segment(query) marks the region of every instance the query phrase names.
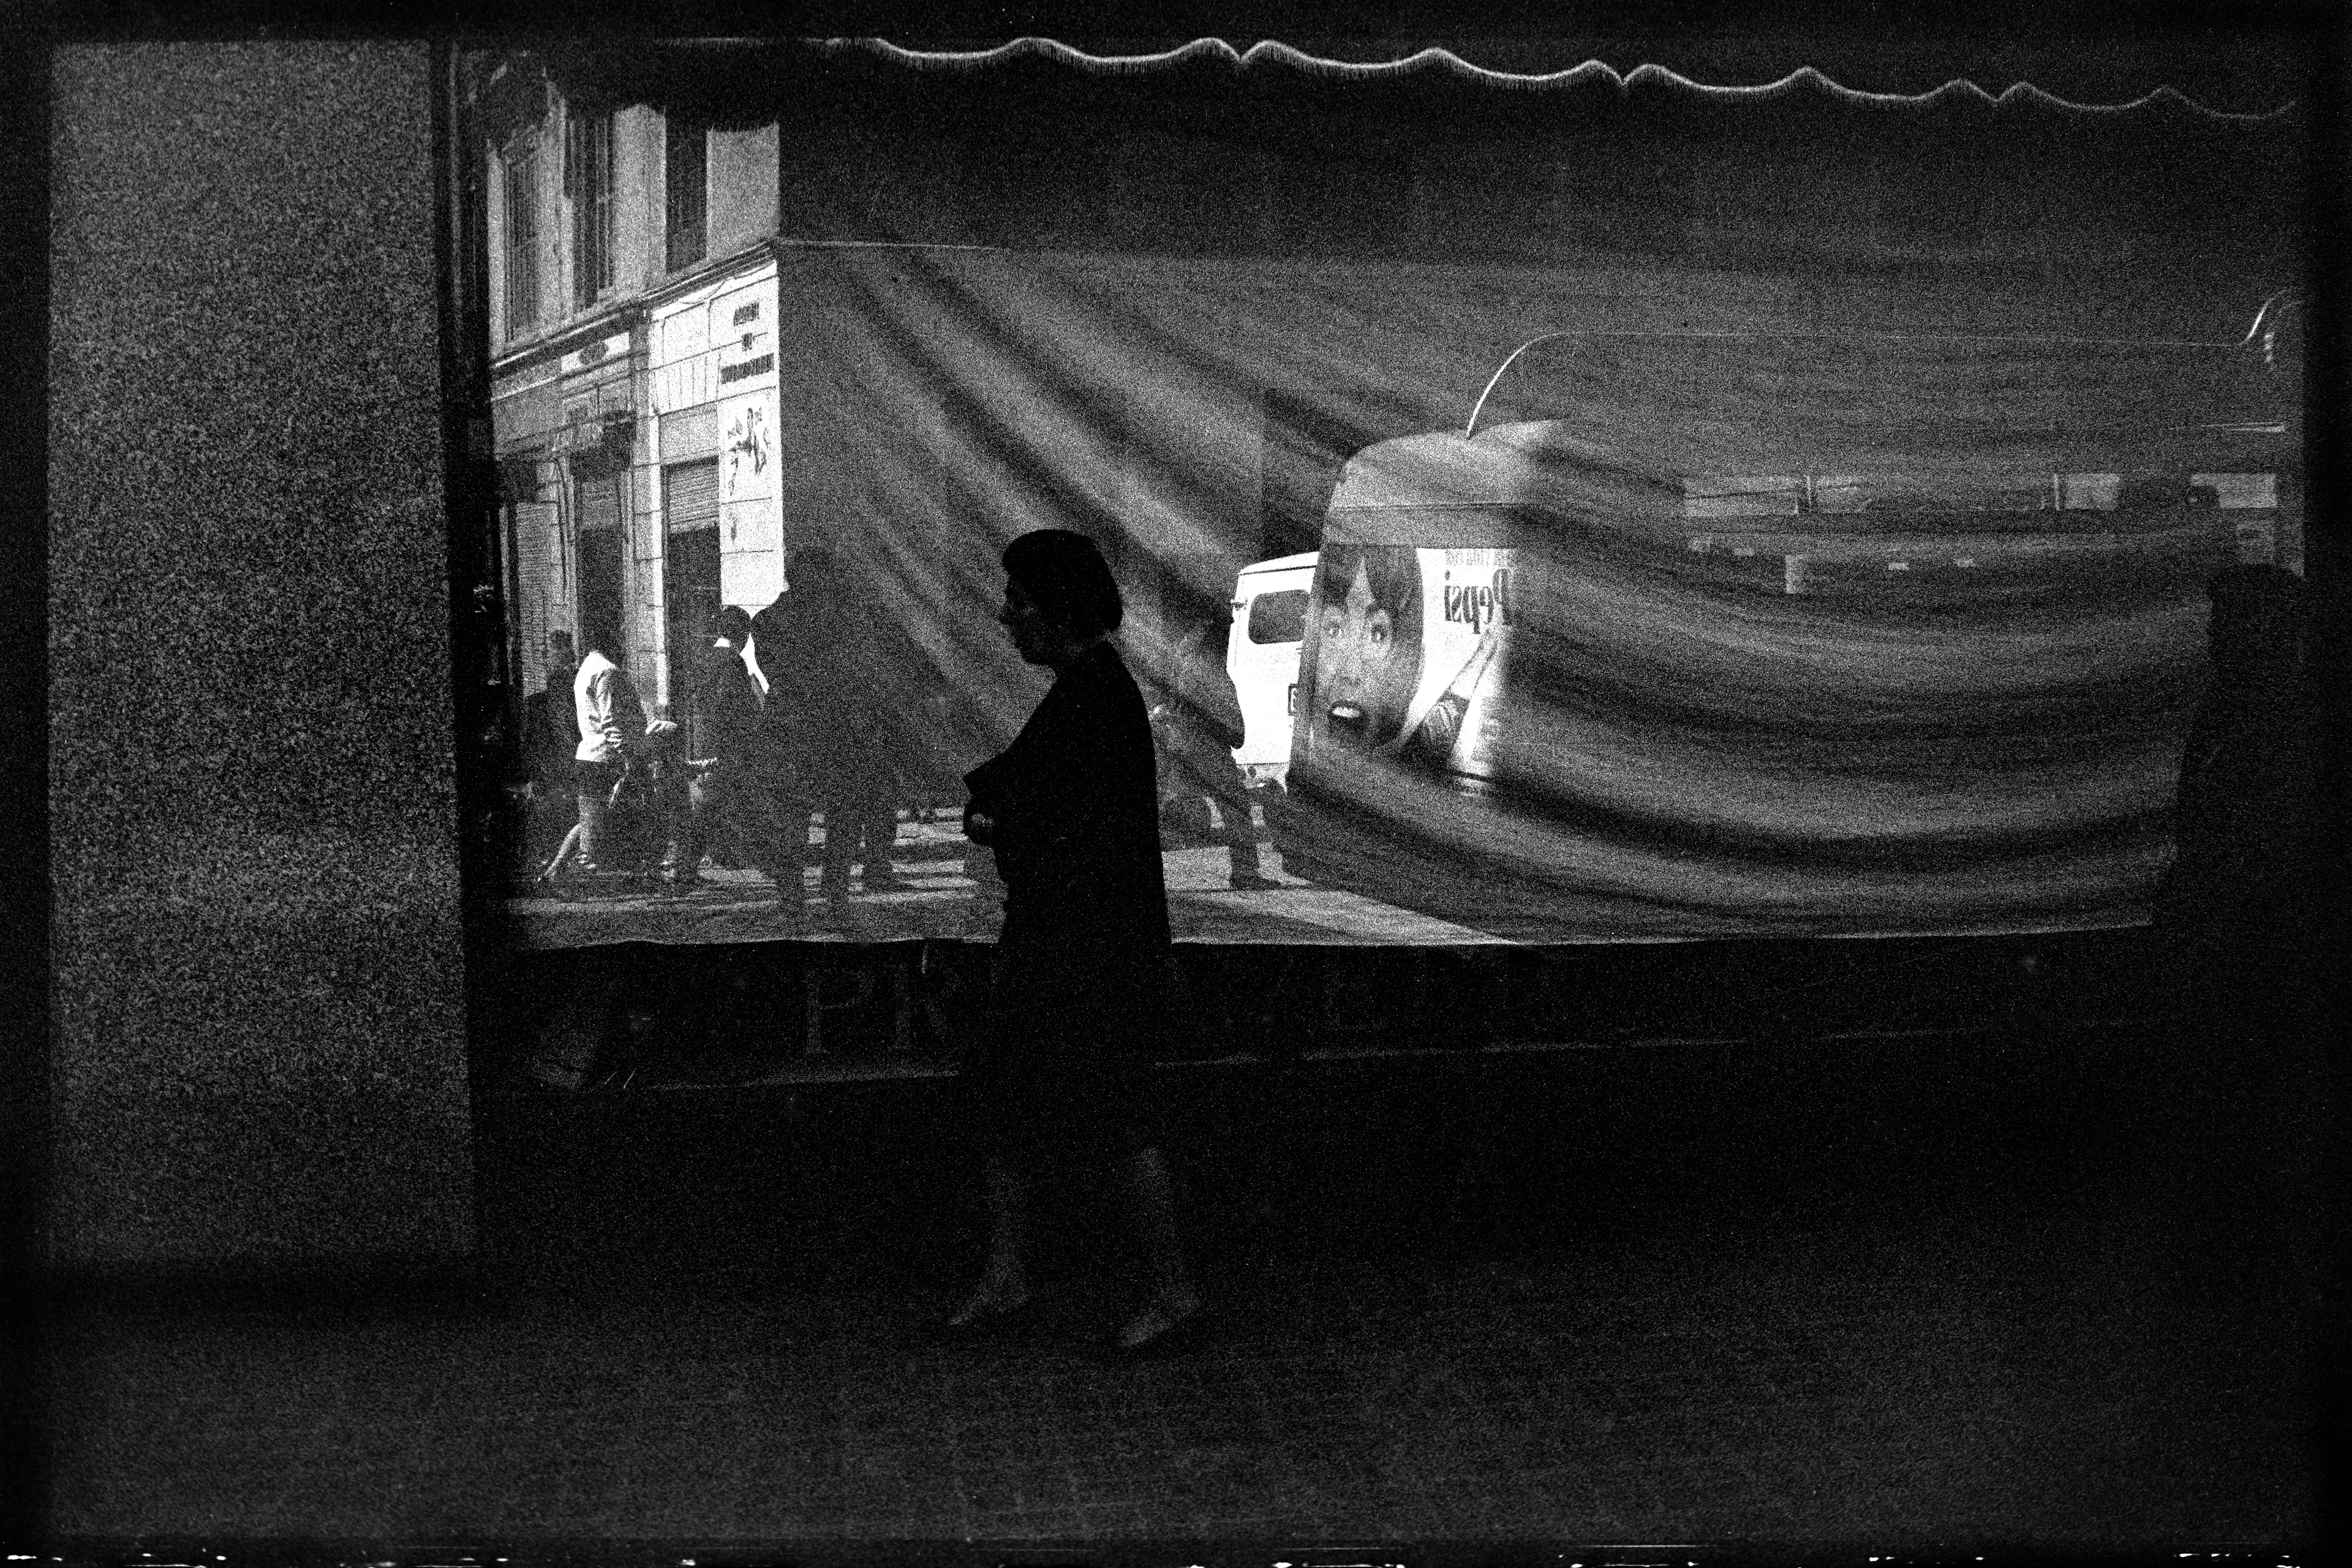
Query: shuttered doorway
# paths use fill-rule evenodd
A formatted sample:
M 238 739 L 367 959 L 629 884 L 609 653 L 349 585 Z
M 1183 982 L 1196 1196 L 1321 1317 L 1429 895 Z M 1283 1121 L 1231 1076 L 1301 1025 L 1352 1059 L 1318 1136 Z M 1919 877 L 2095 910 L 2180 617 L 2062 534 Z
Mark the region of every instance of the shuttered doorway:
M 515 628 L 518 689 L 535 691 L 542 684 L 551 632 L 573 630 L 559 510 L 553 503 L 534 501 L 519 501 L 510 506 L 509 559 L 513 574 L 513 624 Z
M 578 532 L 580 652 L 599 647 L 617 663 L 625 663 L 627 647 L 624 614 L 623 576 L 625 468 L 607 475 L 575 479 Z
M 685 715 L 690 755 L 709 755 L 700 707 L 692 700 L 701 662 L 709 645 L 712 622 L 720 605 L 719 486 L 717 458 L 669 465 L 663 469 L 664 514 L 667 536 L 665 571 L 667 675 L 672 713 Z

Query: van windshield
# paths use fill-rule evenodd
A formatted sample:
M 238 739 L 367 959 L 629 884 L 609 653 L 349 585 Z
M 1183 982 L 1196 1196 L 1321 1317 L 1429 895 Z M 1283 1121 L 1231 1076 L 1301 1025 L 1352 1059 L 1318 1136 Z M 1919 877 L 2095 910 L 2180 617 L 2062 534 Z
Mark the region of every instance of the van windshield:
M 1261 594 L 1252 600 L 1245 633 L 1252 644 L 1278 644 L 1296 643 L 1303 640 L 1308 595 L 1306 589 L 1291 589 Z

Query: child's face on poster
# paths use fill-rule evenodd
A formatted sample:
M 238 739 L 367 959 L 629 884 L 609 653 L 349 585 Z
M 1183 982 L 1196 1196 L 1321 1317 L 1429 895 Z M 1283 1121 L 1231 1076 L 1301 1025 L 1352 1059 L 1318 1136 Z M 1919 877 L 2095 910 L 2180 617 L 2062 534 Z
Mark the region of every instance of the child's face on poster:
M 1327 601 L 1321 605 L 1317 648 L 1317 688 L 1327 732 L 1343 742 L 1362 746 L 1380 745 L 1400 731 L 1419 671 L 1418 653 L 1402 624 L 1401 606 L 1381 602 L 1365 560 L 1358 561 L 1344 600 Z

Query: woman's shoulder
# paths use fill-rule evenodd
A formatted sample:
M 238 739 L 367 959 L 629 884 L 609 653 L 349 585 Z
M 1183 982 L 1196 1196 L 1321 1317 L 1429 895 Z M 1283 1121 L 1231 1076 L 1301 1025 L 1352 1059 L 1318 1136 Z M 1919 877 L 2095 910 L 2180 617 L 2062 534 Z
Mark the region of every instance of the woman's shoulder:
M 1115 649 L 1105 644 L 1089 650 L 1060 670 L 1039 711 L 1051 723 L 1097 724 L 1113 721 L 1130 709 L 1139 718 L 1144 710 L 1140 690 Z
M 1082 694 L 1139 699 L 1139 687 L 1117 645 L 1107 639 L 1084 652 L 1061 677 Z

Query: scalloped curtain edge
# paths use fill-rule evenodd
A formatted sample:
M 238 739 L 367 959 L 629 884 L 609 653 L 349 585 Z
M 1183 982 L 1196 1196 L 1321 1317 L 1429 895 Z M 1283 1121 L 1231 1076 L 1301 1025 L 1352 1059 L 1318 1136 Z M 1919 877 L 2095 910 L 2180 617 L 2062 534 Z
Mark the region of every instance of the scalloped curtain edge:
M 1281 42 L 1264 40 L 1240 51 L 1223 38 L 1203 37 L 1157 54 L 1094 56 L 1055 39 L 1028 36 L 981 51 L 924 51 L 907 48 L 878 37 L 811 39 L 823 53 L 865 53 L 913 69 L 968 71 L 1036 57 L 1099 75 L 1142 75 L 1207 58 L 1241 68 L 1275 63 L 1318 77 L 1368 81 L 1439 70 L 1493 88 L 1535 91 L 1606 81 L 1621 89 L 1660 84 L 1718 101 L 1773 99 L 1810 86 L 1848 103 L 1891 108 L 1926 106 L 1968 97 L 1997 108 L 2022 101 L 2088 115 L 2126 113 L 2162 102 L 2217 120 L 2254 122 L 2287 114 L 2298 106 L 2294 99 L 2260 112 L 2222 110 L 2201 104 L 2168 84 L 2122 103 L 2085 103 L 2062 98 L 2028 82 L 2014 83 L 1996 96 L 1971 80 L 1957 78 L 1931 90 L 1909 94 L 1864 91 L 1840 84 L 1811 66 L 1802 67 L 1769 83 L 1750 85 L 1706 84 L 1650 62 L 1624 74 L 1597 58 L 1549 73 L 1515 73 L 1478 67 L 1444 47 L 1431 47 L 1387 62 L 1348 62 L 1318 57 Z

